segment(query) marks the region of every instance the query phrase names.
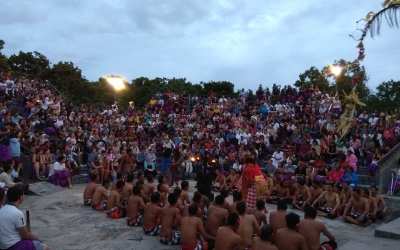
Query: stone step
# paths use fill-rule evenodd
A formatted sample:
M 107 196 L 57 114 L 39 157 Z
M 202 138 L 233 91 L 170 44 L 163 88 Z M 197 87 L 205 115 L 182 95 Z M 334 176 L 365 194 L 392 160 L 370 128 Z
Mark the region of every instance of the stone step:
M 387 238 L 392 239 L 400 240 L 400 218 L 393 220 L 393 221 L 379 227 L 380 228 L 375 229 L 375 237 Z
M 348 242 L 342 246 L 339 247 L 338 250 L 356 250 L 360 249 L 365 250 L 376 250 L 376 248 L 374 247 L 372 247 L 366 244 L 358 243 L 360 242 L 351 241 L 349 242 Z
M 359 179 L 359 182 L 357 183 L 364 185 L 376 185 L 376 177 L 371 176 L 367 175 L 358 175 Z
M 87 183 L 87 174 L 76 174 L 78 175 L 73 175 L 71 181 L 73 185 L 76 184 L 83 184 Z

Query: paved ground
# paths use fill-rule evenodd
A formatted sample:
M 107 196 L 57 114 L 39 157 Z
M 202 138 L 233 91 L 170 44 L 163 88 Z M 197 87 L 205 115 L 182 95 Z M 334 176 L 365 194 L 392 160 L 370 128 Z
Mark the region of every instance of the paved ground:
M 113 220 L 106 217 L 105 213 L 94 212 L 91 208 L 83 206 L 82 194 L 85 187 L 83 184 L 75 185 L 73 189 L 60 189 L 48 183 L 37 183 L 32 186 L 34 192 L 42 196 L 26 196 L 24 203 L 19 207 L 23 211 L 29 209 L 31 216 L 31 231 L 52 248 L 60 250 L 69 249 L 77 250 L 82 249 L 132 249 L 136 250 L 159 249 L 181 249 L 177 246 L 168 247 L 158 242 L 158 238 L 144 235 L 141 228 L 134 228 L 126 226 L 124 219 L 117 220 Z M 374 237 L 374 229 L 384 224 L 383 220 L 366 228 L 364 228 L 344 223 L 342 219 L 330 220 L 323 218 L 317 218 L 325 223 L 328 228 L 335 237 L 340 247 L 352 241 L 370 246 L 374 249 L 398 249 L 399 241 Z M 268 212 L 276 211 L 276 205 L 268 205 Z M 194 181 L 190 181 L 191 187 L 189 191 L 192 195 L 194 191 Z M 303 214 L 299 211 L 294 212 L 298 213 L 303 219 Z M 321 242 L 328 240 L 324 237 L 321 237 Z M 230 196 L 227 201 L 232 201 Z M 288 211 L 295 211 L 289 208 Z

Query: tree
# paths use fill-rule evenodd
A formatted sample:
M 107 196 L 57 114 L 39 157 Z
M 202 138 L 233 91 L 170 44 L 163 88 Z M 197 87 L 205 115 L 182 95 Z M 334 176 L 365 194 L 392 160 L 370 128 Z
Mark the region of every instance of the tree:
M 314 87 L 317 86 L 322 91 L 328 91 L 329 89 L 329 82 L 326 76 L 325 70 L 320 70 L 313 66 L 307 70 L 303 73 L 299 75 L 300 80 L 297 80 L 294 85 L 297 87 L 299 87 L 303 85 L 306 86 L 313 85 Z
M 7 57 L 2 54 L 1 51 L 4 47 L 5 42 L 4 41 L 0 39 L 0 72 L 10 72 L 11 70 L 8 64 L 8 60 Z
M 400 81 L 399 81 L 389 80 L 391 81 L 384 82 L 377 86 L 377 92 L 375 95 L 371 94 L 367 99 L 366 103 L 369 109 L 378 108 L 387 108 L 398 107 L 400 104 Z
M 27 77 L 32 79 L 38 77 L 45 71 L 50 68 L 50 63 L 48 59 L 43 55 L 37 51 L 31 52 L 27 52 L 27 53 L 20 51 L 18 55 L 12 54 L 8 59 L 8 63 L 10 68 L 14 75 L 26 75 Z

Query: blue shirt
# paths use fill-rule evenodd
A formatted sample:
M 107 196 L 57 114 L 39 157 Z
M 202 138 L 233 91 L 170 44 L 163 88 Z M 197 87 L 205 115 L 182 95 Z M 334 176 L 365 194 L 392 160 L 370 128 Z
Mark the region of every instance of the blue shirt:
M 163 157 L 162 160 L 161 166 L 161 170 L 162 172 L 167 170 L 169 166 L 172 162 L 171 158 L 167 158 Z

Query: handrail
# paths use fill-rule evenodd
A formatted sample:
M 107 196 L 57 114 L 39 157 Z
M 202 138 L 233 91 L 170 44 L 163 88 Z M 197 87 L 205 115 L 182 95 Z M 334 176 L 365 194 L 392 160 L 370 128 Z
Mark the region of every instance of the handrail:
M 400 143 L 399 143 L 394 147 L 378 161 L 377 165 L 380 166 L 382 165 L 388 160 L 396 153 L 400 150 Z
M 68 101 L 67 100 L 67 98 L 54 86 L 51 82 L 47 81 L 47 84 L 48 82 L 50 88 L 51 88 L 53 93 L 57 93 L 62 96 L 64 102 Z
M 21 153 L 25 154 L 26 155 L 32 156 L 33 152 L 33 151 L 24 145 L 22 144 L 20 144 Z

